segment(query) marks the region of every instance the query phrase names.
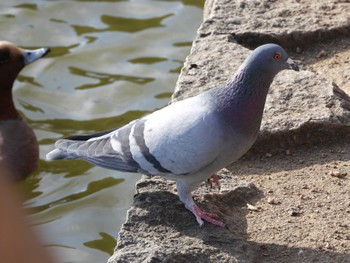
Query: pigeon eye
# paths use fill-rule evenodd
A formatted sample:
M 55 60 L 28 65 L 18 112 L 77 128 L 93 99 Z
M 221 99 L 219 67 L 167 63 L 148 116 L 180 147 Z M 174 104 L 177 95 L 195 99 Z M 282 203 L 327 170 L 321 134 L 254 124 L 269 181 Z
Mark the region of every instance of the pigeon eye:
M 280 60 L 281 58 L 281 54 L 277 52 L 273 55 L 273 59 L 276 60 Z

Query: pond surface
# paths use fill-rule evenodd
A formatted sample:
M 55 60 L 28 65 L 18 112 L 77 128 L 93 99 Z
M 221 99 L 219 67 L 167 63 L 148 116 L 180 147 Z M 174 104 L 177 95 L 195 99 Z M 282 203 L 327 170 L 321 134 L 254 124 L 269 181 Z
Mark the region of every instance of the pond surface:
M 82 262 L 87 263 L 106 262 L 115 247 L 119 229 L 125 220 L 127 209 L 131 206 L 135 183 L 141 175 L 123 173 L 99 168 L 82 161 L 63 161 L 45 162 L 45 155 L 52 149 L 55 141 L 64 136 L 96 132 L 117 127 L 166 105 L 174 89 L 177 78 L 186 56 L 189 52 L 198 27 L 202 19 L 202 7 L 205 0 L 131 0 L 127 1 L 57 0 L 9 0 L 0 2 L 0 26 L 1 38 L 25 48 L 51 47 L 52 51 L 47 58 L 42 59 L 24 69 L 15 84 L 14 93 L 17 108 L 35 130 L 40 146 L 40 169 L 19 186 L 26 196 L 26 204 L 48 248 L 56 255 L 60 262 Z

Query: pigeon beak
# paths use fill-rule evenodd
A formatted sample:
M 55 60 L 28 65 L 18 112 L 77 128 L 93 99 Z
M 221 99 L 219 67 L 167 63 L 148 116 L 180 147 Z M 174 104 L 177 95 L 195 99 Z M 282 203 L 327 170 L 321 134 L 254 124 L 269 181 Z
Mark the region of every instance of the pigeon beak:
M 39 48 L 41 49 L 31 50 L 22 50 L 22 54 L 24 58 L 24 64 L 27 65 L 35 61 L 44 56 L 51 51 L 50 50 L 49 48 Z
M 289 66 L 289 69 L 292 69 L 296 71 L 299 71 L 299 66 L 290 58 L 288 58 L 286 62 Z

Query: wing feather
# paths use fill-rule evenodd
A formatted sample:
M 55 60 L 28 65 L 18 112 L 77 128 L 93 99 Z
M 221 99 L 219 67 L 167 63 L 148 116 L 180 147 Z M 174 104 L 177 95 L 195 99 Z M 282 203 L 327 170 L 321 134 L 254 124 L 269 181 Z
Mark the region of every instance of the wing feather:
M 220 153 L 221 148 L 225 145 L 225 139 L 223 129 L 223 125 L 214 111 L 211 111 L 211 106 L 210 101 L 203 100 L 201 95 L 190 100 L 183 101 L 172 105 L 147 117 L 145 123 L 145 142 L 149 149 L 151 154 L 158 160 L 161 166 L 175 174 L 183 175 L 193 173 L 205 167 L 214 161 Z

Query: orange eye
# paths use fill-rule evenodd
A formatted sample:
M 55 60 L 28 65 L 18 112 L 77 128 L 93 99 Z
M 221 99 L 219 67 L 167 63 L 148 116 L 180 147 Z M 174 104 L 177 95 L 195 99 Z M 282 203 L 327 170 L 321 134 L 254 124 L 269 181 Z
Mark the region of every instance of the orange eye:
M 276 60 L 280 60 L 281 58 L 281 54 L 277 52 L 273 55 L 273 59 Z

